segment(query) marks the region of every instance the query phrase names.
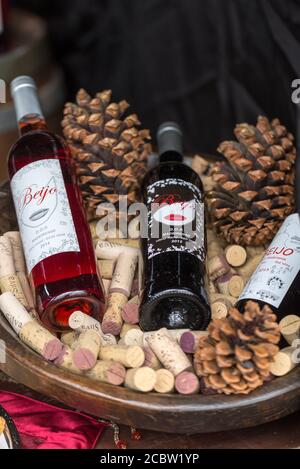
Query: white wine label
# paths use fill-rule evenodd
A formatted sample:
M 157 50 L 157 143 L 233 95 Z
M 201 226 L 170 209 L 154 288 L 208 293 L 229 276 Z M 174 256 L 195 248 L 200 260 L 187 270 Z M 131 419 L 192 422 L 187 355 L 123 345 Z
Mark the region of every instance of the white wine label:
M 300 269 L 300 220 L 298 214 L 292 214 L 285 220 L 277 234 L 271 243 L 264 257 L 251 277 L 246 286 L 239 300 L 248 299 L 255 299 L 267 302 L 277 308 L 279 307 Z
M 11 180 L 11 188 L 21 235 L 28 272 L 32 270 L 39 262 L 53 255 L 64 252 L 79 252 L 80 249 L 60 164 L 59 160 L 53 159 L 44 159 L 28 164 L 17 172 Z
M 173 251 L 190 253 L 196 256 L 203 262 L 205 257 L 204 234 L 204 205 L 202 201 L 202 195 L 199 189 L 191 183 L 175 178 L 169 178 L 169 179 L 158 181 L 149 186 L 147 194 L 148 224 L 149 233 L 148 236 L 148 258 L 151 258 L 160 253 Z

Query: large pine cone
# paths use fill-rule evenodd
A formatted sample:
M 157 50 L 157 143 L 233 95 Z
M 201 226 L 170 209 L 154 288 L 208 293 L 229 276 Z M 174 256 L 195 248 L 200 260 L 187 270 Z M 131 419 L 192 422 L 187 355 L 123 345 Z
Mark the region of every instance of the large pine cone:
M 213 226 L 217 233 L 222 235 L 228 243 L 237 243 L 243 245 L 261 245 L 271 241 L 285 218 L 294 211 L 294 166 L 296 155 L 296 150 L 293 143 L 294 138 L 280 122 L 277 118 L 270 123 L 266 117 L 259 117 L 256 127 L 245 123 L 237 125 L 234 131 L 237 141 L 225 141 L 221 143 L 218 149 L 226 158 L 228 162 L 219 162 L 214 165 L 211 172 L 215 183 L 215 188 L 208 196 L 208 202 Z
M 97 205 L 103 202 L 117 203 L 120 195 L 127 195 L 129 204 L 135 201 L 141 180 L 146 172 L 147 164 L 147 158 L 151 150 L 151 145 L 147 143 L 150 138 L 148 129 L 138 130 L 140 123 L 136 114 L 123 116 L 129 105 L 125 100 L 118 103 L 111 102 L 111 90 L 106 90 L 99 93 L 92 99 L 85 90 L 81 89 L 77 92 L 76 100 L 77 104 L 66 103 L 64 111 L 64 118 L 62 122 L 64 135 L 69 145 L 77 167 L 77 173 L 82 193 L 88 209 L 94 211 Z
M 270 371 L 270 365 L 279 348 L 276 344 L 280 341 L 279 327 L 276 321 L 276 316 L 267 304 L 261 309 L 257 302 L 247 301 L 243 315 L 235 308 L 231 308 L 228 317 L 212 321 L 208 328 L 209 335 L 200 338 L 197 350 L 194 357 L 194 364 L 197 375 L 202 378 L 202 382 L 206 391 L 214 390 L 219 393 L 230 394 L 247 394 L 260 386 L 271 378 Z

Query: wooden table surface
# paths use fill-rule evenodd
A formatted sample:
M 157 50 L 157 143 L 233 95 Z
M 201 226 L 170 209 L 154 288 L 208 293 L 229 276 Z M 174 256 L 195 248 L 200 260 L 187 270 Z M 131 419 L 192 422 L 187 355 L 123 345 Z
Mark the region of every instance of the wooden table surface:
M 237 448 L 266 448 L 271 449 L 280 448 L 284 449 L 293 448 L 300 448 L 300 411 L 280 420 L 256 427 L 240 430 L 207 434 L 189 435 L 180 435 L 154 432 L 152 431 L 142 431 L 142 439 L 139 441 L 131 441 L 130 436 L 130 428 L 123 426 L 120 427 L 120 438 L 126 440 L 129 448 L 136 449 L 140 448 L 145 449 L 186 449 L 193 448 L 198 449 Z M 19 384 L 13 382 L 9 380 L 0 371 L 0 390 L 12 391 L 59 406 L 60 404 Z M 98 449 L 111 449 L 115 448 L 112 436 L 112 430 L 108 427 L 104 432 L 97 446 Z

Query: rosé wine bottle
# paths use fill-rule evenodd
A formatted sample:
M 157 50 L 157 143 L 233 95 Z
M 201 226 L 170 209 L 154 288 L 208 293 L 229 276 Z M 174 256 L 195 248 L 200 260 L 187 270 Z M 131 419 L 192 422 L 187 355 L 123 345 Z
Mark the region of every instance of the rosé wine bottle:
M 28 272 L 35 291 L 38 310 L 41 320 L 50 328 L 60 331 L 68 329 L 68 318 L 75 310 L 79 310 L 99 320 L 102 319 L 104 308 L 104 296 L 97 272 L 96 260 L 90 231 L 85 215 L 79 187 L 76 181 L 74 163 L 67 147 L 61 138 L 48 130 L 39 104 L 35 82 L 29 76 L 19 76 L 11 82 L 11 93 L 14 101 L 20 133 L 20 137 L 11 149 L 8 158 L 8 166 L 11 183 L 11 188 L 22 240 Z

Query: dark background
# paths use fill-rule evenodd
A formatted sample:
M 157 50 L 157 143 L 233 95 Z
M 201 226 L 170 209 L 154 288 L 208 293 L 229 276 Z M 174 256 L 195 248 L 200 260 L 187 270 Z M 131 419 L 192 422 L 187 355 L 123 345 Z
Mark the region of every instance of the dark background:
M 46 18 L 54 55 L 65 71 L 68 94 L 71 100 L 79 87 L 84 87 L 91 93 L 111 87 L 115 99 L 127 99 L 135 112 L 139 114 L 144 126 L 154 131 L 159 123 L 167 119 L 177 120 L 184 128 L 187 151 L 214 151 L 218 143 L 225 138 L 231 138 L 234 124 L 242 121 L 255 122 L 257 114 L 265 114 L 270 118 L 278 116 L 291 130 L 295 129 L 294 105 L 291 100 L 291 81 L 300 76 L 300 0 L 15 0 L 14 4 L 35 12 Z

